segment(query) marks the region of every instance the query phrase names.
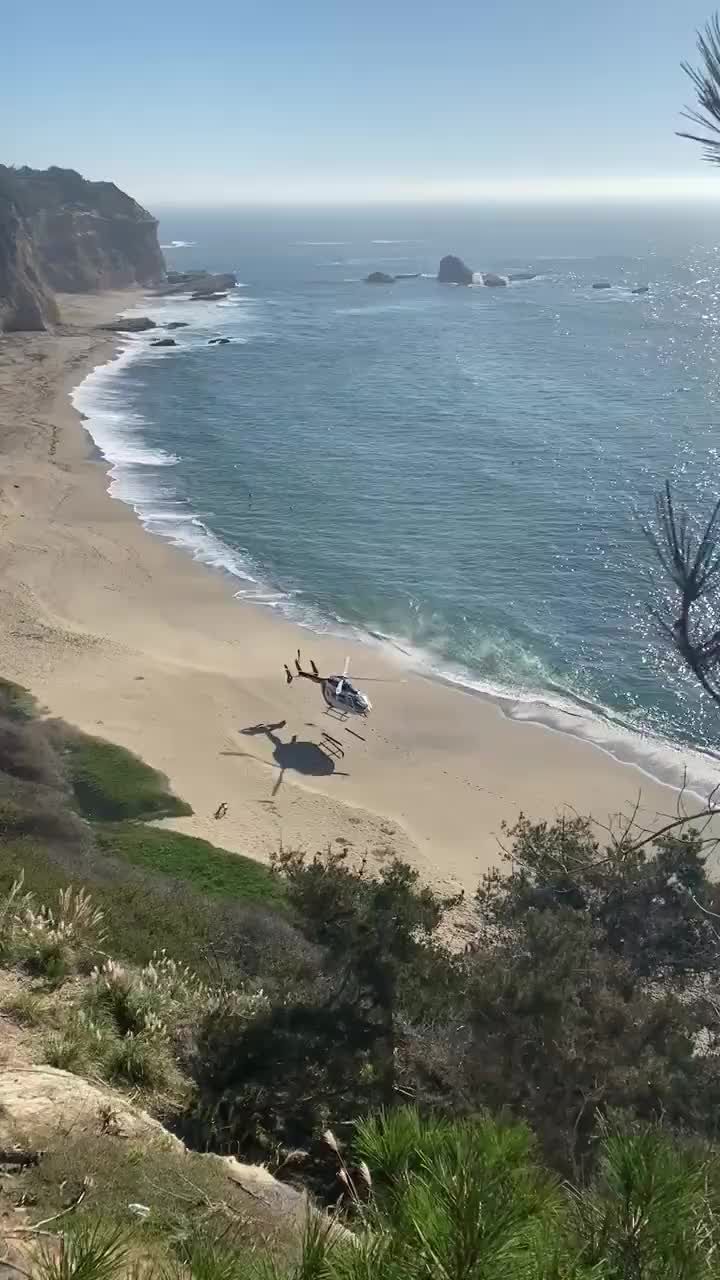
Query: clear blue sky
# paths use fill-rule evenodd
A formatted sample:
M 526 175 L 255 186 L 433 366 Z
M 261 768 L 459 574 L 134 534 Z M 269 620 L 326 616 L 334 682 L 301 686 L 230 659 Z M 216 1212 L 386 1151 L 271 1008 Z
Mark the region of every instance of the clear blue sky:
M 607 180 L 624 188 L 671 184 L 676 174 L 687 184 L 720 184 L 720 174 L 703 166 L 698 148 L 673 136 L 692 89 L 678 64 L 695 56 L 695 31 L 711 15 L 713 0 L 428 0 L 250 0 L 119 0 L 18 0 L 4 9 L 0 68 L 0 157 L 9 163 L 74 166 L 89 177 L 111 177 L 147 204 L 307 198 L 376 198 L 477 191 L 482 188 L 560 192 Z

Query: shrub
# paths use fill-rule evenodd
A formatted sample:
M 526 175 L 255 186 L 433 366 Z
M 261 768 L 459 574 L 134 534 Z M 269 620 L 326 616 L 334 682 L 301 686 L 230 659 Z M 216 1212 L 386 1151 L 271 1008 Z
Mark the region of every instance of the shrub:
M 5 999 L 0 1007 L 0 1011 L 12 1021 L 21 1026 L 33 1027 L 40 1025 L 43 1020 L 43 1002 L 36 993 L 22 989 L 16 994 Z
M 78 1074 L 100 1074 L 108 1049 L 107 1037 L 102 1028 L 87 1017 L 81 1011 L 68 1017 L 61 1028 L 50 1033 L 46 1039 L 44 1047 L 45 1060 L 50 1066 Z
M 70 886 L 58 892 L 57 908 L 41 905 L 37 910 L 28 905 L 16 918 L 14 934 L 14 947 L 18 960 L 33 974 L 53 980 L 59 980 L 71 972 L 88 968 L 105 936 L 103 925 L 103 912 L 93 904 L 91 897 L 82 888 L 75 890 Z
M 125 1232 L 103 1223 L 91 1223 L 83 1221 L 68 1230 L 60 1238 L 59 1246 L 47 1245 L 43 1246 L 36 1268 L 37 1280 L 113 1280 L 123 1274 L 131 1256 L 130 1241 Z
M 174 1074 L 173 1060 L 163 1034 L 163 1027 L 151 1023 L 146 1032 L 137 1035 L 131 1032 L 122 1038 L 111 1043 L 106 1060 L 105 1069 L 107 1078 L 113 1082 L 132 1085 L 150 1090 L 165 1089 Z

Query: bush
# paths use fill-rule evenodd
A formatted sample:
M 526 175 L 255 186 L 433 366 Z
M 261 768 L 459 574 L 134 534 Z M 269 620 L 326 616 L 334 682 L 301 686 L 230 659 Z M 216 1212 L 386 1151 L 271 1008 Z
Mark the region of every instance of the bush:
M 11 946 L 18 961 L 32 974 L 57 981 L 70 973 L 89 968 L 105 936 L 102 912 L 83 889 L 74 890 L 71 886 L 59 891 L 55 908 L 43 904 L 36 909 L 28 901 L 16 916 Z
M 77 1074 L 90 1075 L 101 1074 L 108 1048 L 107 1038 L 102 1029 L 80 1012 L 68 1017 L 61 1028 L 50 1033 L 45 1040 L 44 1049 L 45 1060 L 50 1066 Z
M 44 1018 L 44 1005 L 38 994 L 25 990 L 21 990 L 16 994 L 5 999 L 0 1006 L 0 1012 L 19 1026 L 33 1027 L 41 1025 Z
M 9 840 L 29 836 L 58 843 L 72 844 L 81 850 L 89 838 L 88 828 L 69 807 L 67 797 L 63 792 L 0 773 L 0 839 Z
M 112 1280 L 125 1274 L 131 1257 L 130 1242 L 127 1233 L 104 1223 L 81 1222 L 61 1236 L 58 1246 L 45 1245 L 41 1251 L 36 1271 L 38 1280 Z
M 23 722 L 33 720 L 37 713 L 36 703 L 31 694 L 21 686 L 7 680 L 0 678 L 0 715 L 9 719 Z M 4 167 L 0 166 L 0 178 Z
M 112 1082 L 140 1087 L 149 1090 L 164 1089 L 176 1073 L 172 1057 L 161 1029 L 158 1025 L 141 1034 L 129 1033 L 110 1045 L 105 1064 L 105 1076 Z

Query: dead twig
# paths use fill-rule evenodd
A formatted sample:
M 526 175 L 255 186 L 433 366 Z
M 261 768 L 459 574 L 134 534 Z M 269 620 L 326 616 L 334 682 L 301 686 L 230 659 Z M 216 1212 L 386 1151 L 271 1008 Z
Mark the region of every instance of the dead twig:
M 18 1227 L 8 1234 L 15 1236 L 16 1235 L 37 1233 L 46 1234 L 55 1234 L 48 1232 L 42 1231 L 43 1228 L 75 1211 L 86 1197 L 89 1187 L 87 1182 L 80 1193 L 72 1203 L 64 1209 L 48 1218 L 26 1227 Z

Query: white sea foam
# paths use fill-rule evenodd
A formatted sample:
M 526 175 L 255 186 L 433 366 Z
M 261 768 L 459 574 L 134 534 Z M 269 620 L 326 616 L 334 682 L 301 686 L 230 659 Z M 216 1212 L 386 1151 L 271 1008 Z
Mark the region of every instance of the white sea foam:
M 189 247 L 195 247 L 198 242 L 190 242 L 182 240 L 174 240 L 168 243 L 159 245 L 161 249 L 166 250 Z

